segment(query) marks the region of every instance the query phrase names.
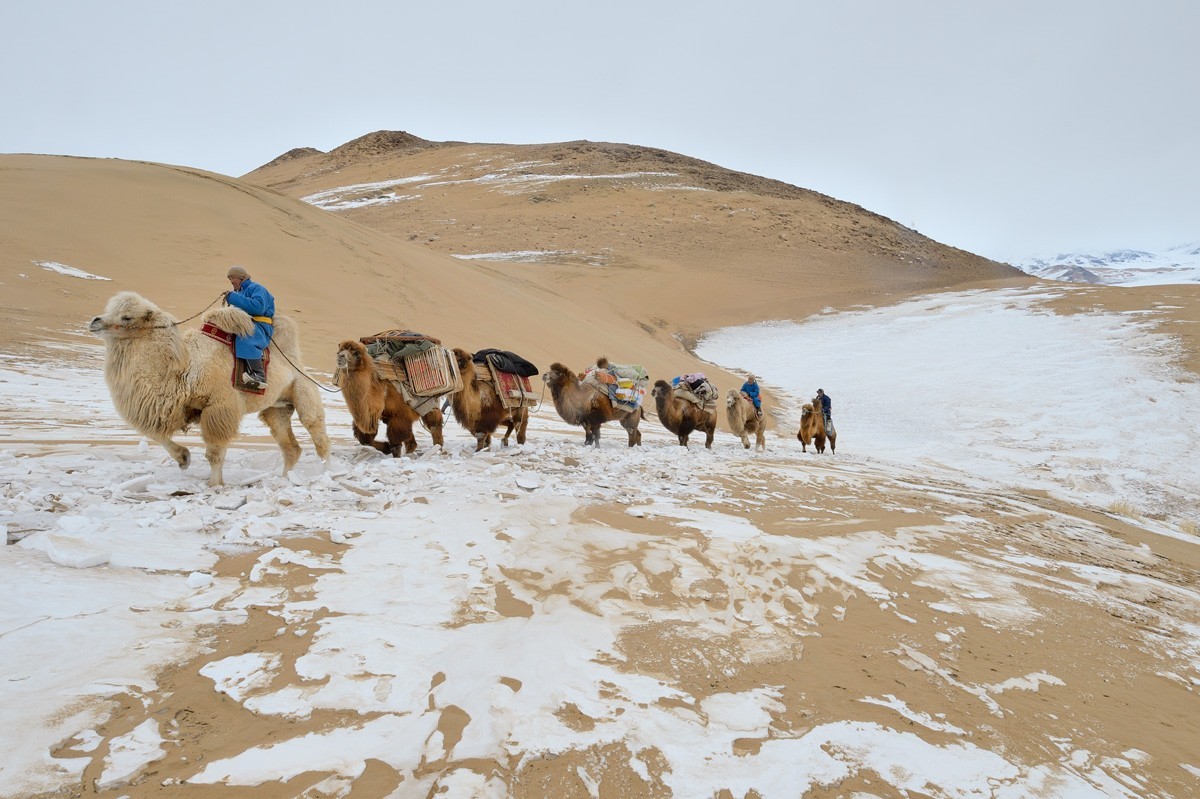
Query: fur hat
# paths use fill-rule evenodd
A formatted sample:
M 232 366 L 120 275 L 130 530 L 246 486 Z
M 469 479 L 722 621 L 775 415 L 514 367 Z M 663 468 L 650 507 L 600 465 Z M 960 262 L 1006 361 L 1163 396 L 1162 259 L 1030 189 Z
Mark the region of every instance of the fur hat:
M 232 265 L 227 272 L 227 277 L 238 277 L 244 280 L 249 278 L 250 276 L 248 272 L 244 267 L 237 265 Z

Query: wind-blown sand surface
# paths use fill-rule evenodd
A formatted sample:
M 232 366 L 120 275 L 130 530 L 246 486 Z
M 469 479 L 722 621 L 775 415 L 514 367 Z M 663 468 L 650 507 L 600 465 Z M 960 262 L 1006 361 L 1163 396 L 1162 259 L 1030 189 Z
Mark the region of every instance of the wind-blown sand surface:
M 395 139 L 366 137 L 352 147 L 255 171 L 245 182 L 180 166 L 0 155 L 0 525 L 3 529 L 0 669 L 0 796 L 361 797 L 1185 797 L 1200 794 L 1200 548 L 1196 452 L 1200 427 L 1200 288 L 1076 288 L 1030 280 L 843 202 L 643 148 L 583 143 L 542 147 L 536 168 L 502 145 L 394 150 Z M 766 453 L 743 450 L 723 421 L 712 450 L 680 448 L 652 413 L 642 424 L 645 446 L 628 450 L 612 425 L 600 450 L 584 448 L 547 400 L 533 416 L 526 445 L 474 453 L 474 439 L 451 421 L 442 451 L 419 429 L 416 455 L 394 460 L 354 443 L 342 397 L 323 390 L 334 451 L 325 465 L 299 430 L 304 457 L 288 477 L 262 423 L 248 417 L 225 465 L 226 487 L 210 489 L 196 431 L 180 437 L 194 452 L 185 472 L 117 417 L 103 380 L 103 351 L 85 325 L 118 290 L 137 290 L 195 328 L 233 262 L 247 264 L 297 323 L 310 374 L 328 390 L 337 341 L 403 325 L 465 348 L 510 348 L 545 368 L 555 360 L 581 369 L 596 356 L 644 364 L 655 379 L 704 369 L 724 393 L 752 371 L 764 382 L 770 426 Z M 837 455 L 802 453 L 794 435 L 801 406 L 820 385 L 834 398 Z M 424 197 L 327 211 L 296 196 L 423 176 L 356 194 L 358 200 L 419 188 Z M 610 253 L 600 266 L 566 254 L 578 251 Z M 551 181 L 543 160 L 563 151 Z M 480 179 L 491 166 L 508 183 Z
M 327 469 L 307 450 L 289 479 L 278 476 L 279 454 L 254 419 L 230 454 L 225 489 L 207 489 L 202 461 L 181 473 L 160 449 L 127 432 L 108 402 L 94 345 L 56 368 L 52 400 L 40 375 L 62 349 L 38 348 L 41 358 L 6 356 L 0 375 L 8 401 L 0 419 L 0 477 L 5 487 L 3 579 L 12 589 L 2 618 L 6 713 L 29 722 L 0 757 L 0 793 L 118 796 L 921 796 L 1186 797 L 1197 785 L 1200 598 L 1193 471 L 1109 449 L 1123 422 L 1092 407 L 1126 390 L 1157 395 L 1138 424 L 1148 449 L 1195 447 L 1196 383 L 1142 317 L 1050 314 L 1060 290 L 934 296 L 896 307 L 823 316 L 787 332 L 774 328 L 719 332 L 703 341 L 700 354 L 774 378 L 782 429 L 758 455 L 722 431 L 712 451 L 680 448 L 652 416 L 644 422 L 645 447 L 586 449 L 546 403 L 533 418 L 528 444 L 473 454 L 474 440 L 451 423 L 445 452 L 423 443 L 415 458 L 391 459 L 353 444 L 341 398 L 325 394 L 336 449 Z M 920 372 L 939 400 L 922 428 L 879 413 L 893 398 L 871 395 L 858 383 L 900 381 L 896 351 L 931 337 L 943 342 Z M 838 455 L 803 454 L 790 431 L 815 375 L 837 401 Z M 970 366 L 1011 357 L 1013 327 L 1034 331 L 1040 365 L 989 383 Z M 1023 450 L 1007 428 L 1013 397 L 1052 397 L 1053 431 L 1032 430 Z M 809 357 L 797 380 L 771 372 L 770 350 L 799 342 L 854 360 L 854 369 Z M 1124 469 L 1163 486 L 1144 506 L 1122 491 Z M 763 364 L 738 348 L 748 336 Z

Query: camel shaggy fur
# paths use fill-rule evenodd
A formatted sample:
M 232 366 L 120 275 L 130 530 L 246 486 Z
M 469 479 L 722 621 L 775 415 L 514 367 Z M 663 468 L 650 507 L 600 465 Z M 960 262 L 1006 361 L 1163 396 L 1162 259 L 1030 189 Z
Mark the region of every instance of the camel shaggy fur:
M 753 433 L 756 439 L 755 450 L 765 450 L 765 433 L 763 419 L 759 418 L 752 401 L 740 391 L 732 389 L 727 393 L 726 404 L 726 410 L 727 420 L 732 432 L 739 437 L 745 449 L 750 449 L 749 434 Z
M 807 451 L 807 445 L 811 442 L 818 453 L 823 453 L 825 449 L 825 444 L 828 439 L 831 454 L 836 452 L 836 431 L 827 436 L 824 415 L 819 411 L 814 410 L 814 406 L 820 405 L 815 401 L 802 405 L 802 412 L 800 426 L 797 436 L 802 445 L 802 451 Z
M 585 429 L 585 445 L 599 446 L 601 426 L 604 422 L 616 420 L 627 430 L 629 447 L 641 444 L 641 434 L 638 425 L 643 415 L 641 406 L 632 412 L 614 406 L 607 395 L 581 383 L 577 374 L 560 363 L 555 363 L 541 376 L 550 389 L 555 407 L 561 418 L 569 424 L 581 426 Z M 597 361 L 597 366 L 607 366 L 607 360 L 602 358 Z
M 365 346 L 359 340 L 345 340 L 339 344 L 336 361 L 340 386 L 352 418 L 353 435 L 360 443 L 396 457 L 413 452 L 417 446 L 412 426 L 419 420 L 429 430 L 435 447 L 443 444 L 443 416 L 441 410 L 436 407 L 421 417 L 404 399 L 401 393 L 391 382 L 380 377 L 375 372 L 374 363 Z M 386 425 L 386 442 L 375 439 L 381 423 Z
M 710 412 L 692 402 L 675 396 L 670 384 L 664 380 L 657 380 L 654 385 L 651 393 L 655 399 L 657 412 L 660 420 L 669 431 L 676 434 L 680 445 L 687 447 L 690 434 L 694 431 L 703 432 L 706 436 L 705 447 L 711 449 L 717 422 L 715 408 Z
M 284 459 L 284 475 L 297 463 L 301 450 L 290 425 L 292 413 L 296 410 L 320 458 L 327 462 L 330 445 L 325 429 L 324 410 L 317 387 L 302 371 L 296 326 L 287 316 L 276 315 L 271 346 L 273 351 L 265 393 L 260 395 L 237 390 L 231 382 L 235 358 L 227 345 L 192 329 L 181 333 L 174 318 L 135 292 L 121 292 L 110 299 L 103 314 L 92 319 L 88 329 L 106 341 L 105 375 L 115 408 L 135 430 L 163 446 L 184 470 L 190 463 L 190 450 L 172 440 L 172 436 L 197 422 L 205 445 L 205 455 L 210 465 L 209 486 L 223 485 L 223 466 L 228 445 L 237 436 L 243 415 L 256 412 L 279 445 Z M 237 336 L 253 333 L 254 323 L 243 310 L 224 306 L 206 313 L 203 320 Z
M 456 421 L 475 436 L 477 443 L 476 452 L 490 447 L 493 434 L 501 422 L 507 426 L 502 440 L 503 446 L 508 446 L 510 436 L 516 428 L 518 444 L 525 444 L 529 418 L 528 409 L 525 405 L 510 409 L 504 406 L 493 382 L 477 378 L 471 353 L 456 347 L 453 351 L 463 383 L 463 389 L 453 395 L 452 405 Z

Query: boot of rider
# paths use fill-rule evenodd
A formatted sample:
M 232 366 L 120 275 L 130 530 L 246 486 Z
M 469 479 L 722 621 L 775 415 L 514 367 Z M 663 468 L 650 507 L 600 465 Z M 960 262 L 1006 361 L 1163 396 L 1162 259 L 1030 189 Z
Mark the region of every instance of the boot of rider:
M 242 377 L 245 384 L 258 389 L 265 387 L 266 383 L 265 371 L 261 357 L 260 359 L 245 359 L 246 369 Z

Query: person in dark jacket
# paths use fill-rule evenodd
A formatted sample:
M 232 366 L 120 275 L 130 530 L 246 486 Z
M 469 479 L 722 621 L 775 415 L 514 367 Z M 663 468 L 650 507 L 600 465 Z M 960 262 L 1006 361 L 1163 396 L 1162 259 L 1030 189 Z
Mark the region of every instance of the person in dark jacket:
M 248 271 L 244 268 L 236 265 L 229 268 L 227 275 L 233 290 L 225 293 L 225 303 L 246 311 L 254 321 L 255 329 L 253 334 L 246 336 L 237 336 L 235 342 L 235 355 L 246 362 L 246 371 L 242 374 L 243 383 L 251 388 L 262 389 L 267 384 L 263 360 L 263 351 L 271 340 L 275 307 L 274 298 L 265 287 L 251 280 Z
M 758 385 L 754 376 L 750 375 L 742 386 L 740 391 L 744 394 L 751 400 L 755 408 L 757 417 L 761 419 L 762 413 L 760 390 Z
M 817 388 L 816 399 L 819 400 L 827 428 L 832 427 L 831 412 L 831 398 L 821 388 Z

